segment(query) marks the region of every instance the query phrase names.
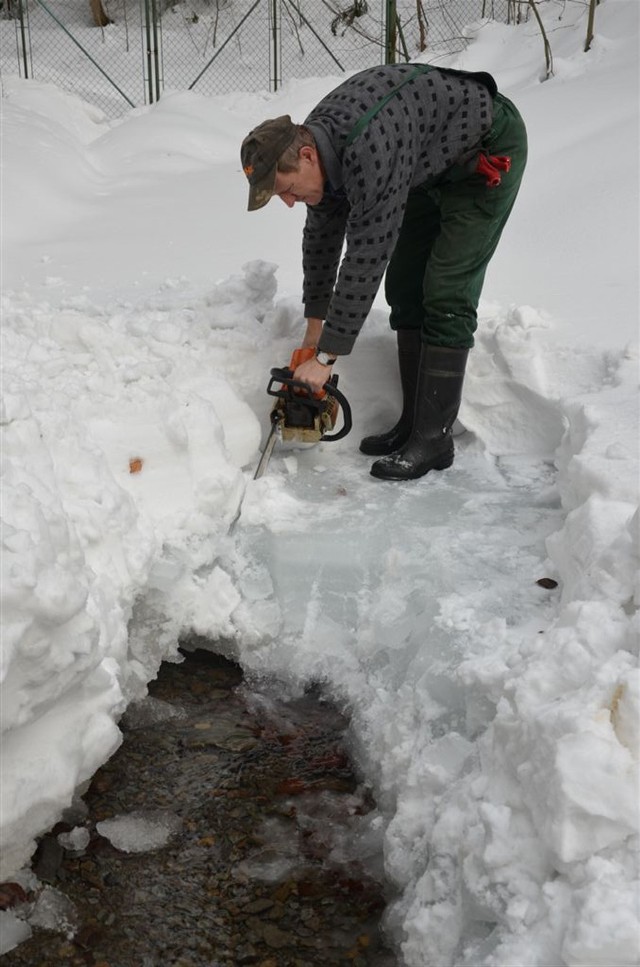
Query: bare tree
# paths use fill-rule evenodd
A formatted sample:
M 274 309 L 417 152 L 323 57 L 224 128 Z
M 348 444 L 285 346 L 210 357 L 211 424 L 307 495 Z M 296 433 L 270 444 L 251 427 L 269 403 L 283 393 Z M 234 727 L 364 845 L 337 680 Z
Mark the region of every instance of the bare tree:
M 589 52 L 594 36 L 595 8 L 598 4 L 600 0 L 589 0 L 589 9 L 587 29 L 587 33 L 585 43 L 584 52 Z
M 536 0 L 528 0 L 530 6 L 537 21 L 543 40 L 546 68 L 546 80 L 553 75 L 553 60 L 551 46 L 543 23 L 537 8 Z
M 416 6 L 419 29 L 419 49 L 422 53 L 426 49 L 427 45 L 428 22 L 422 2 L 422 0 L 416 0 Z
M 337 36 L 339 28 L 343 28 L 341 35 L 343 36 L 347 28 L 353 25 L 356 18 L 363 16 L 368 12 L 368 6 L 366 0 L 354 0 L 344 9 L 339 8 L 334 18 L 331 23 L 331 30 L 334 36 Z
M 102 4 L 102 0 L 89 0 L 90 8 L 95 26 L 104 27 L 112 22 L 106 13 Z

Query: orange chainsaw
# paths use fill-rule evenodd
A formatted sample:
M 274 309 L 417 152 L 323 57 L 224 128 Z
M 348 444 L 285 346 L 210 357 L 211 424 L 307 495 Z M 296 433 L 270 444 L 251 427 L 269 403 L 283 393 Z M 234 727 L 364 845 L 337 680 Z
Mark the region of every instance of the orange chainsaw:
M 271 429 L 254 476 L 255 480 L 264 475 L 277 439 L 285 443 L 314 444 L 323 441 L 334 441 L 344 438 L 352 428 L 351 410 L 348 401 L 337 388 L 338 376 L 333 374 L 319 393 L 314 393 L 309 384 L 294 378 L 293 374 L 298 365 L 314 356 L 315 350 L 311 348 L 295 349 L 288 368 L 272 368 L 266 394 L 276 398 L 270 414 Z M 338 432 L 331 433 L 341 409 L 344 424 Z

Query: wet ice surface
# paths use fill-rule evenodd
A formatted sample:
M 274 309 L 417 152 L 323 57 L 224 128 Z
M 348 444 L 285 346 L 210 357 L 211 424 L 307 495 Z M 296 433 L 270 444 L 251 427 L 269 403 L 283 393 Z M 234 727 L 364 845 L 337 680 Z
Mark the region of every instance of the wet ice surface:
M 272 458 L 272 476 L 256 482 L 246 495 L 236 537 L 243 554 L 254 563 L 255 605 L 266 597 L 260 580 L 269 582 L 280 609 L 278 635 L 295 641 L 302 675 L 305 661 L 331 677 L 330 661 L 324 669 L 313 653 L 324 649 L 348 664 L 352 655 L 368 670 L 384 671 L 390 685 L 404 681 L 409 663 L 415 672 L 435 673 L 438 661 L 450 662 L 480 652 L 488 643 L 474 634 L 478 628 L 493 621 L 506 628 L 543 622 L 550 597 L 535 582 L 545 576 L 545 538 L 559 526 L 562 516 L 552 467 L 542 461 L 513 457 L 498 461 L 480 452 L 463 436 L 454 468 L 406 483 L 376 481 L 368 475 L 369 458 L 334 453 L 330 444 L 324 444 L 320 458 L 312 453 L 285 454 Z M 267 652 L 277 667 L 279 651 L 276 641 Z M 242 655 L 250 663 L 255 660 L 250 647 Z M 246 581 L 243 589 L 250 599 L 253 590 Z M 289 501 L 275 501 L 285 491 Z M 269 504 L 269 488 L 273 489 L 275 499 Z

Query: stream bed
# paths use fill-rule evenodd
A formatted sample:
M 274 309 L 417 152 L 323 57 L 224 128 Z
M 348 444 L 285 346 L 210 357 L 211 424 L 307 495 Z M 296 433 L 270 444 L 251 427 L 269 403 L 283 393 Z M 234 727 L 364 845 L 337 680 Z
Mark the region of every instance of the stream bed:
M 380 921 L 388 899 L 382 873 L 382 828 L 370 790 L 357 775 L 349 758 L 345 716 L 314 687 L 298 699 L 283 698 L 275 685 L 245 682 L 240 666 L 206 649 L 184 650 L 182 663 L 164 663 L 145 700 L 130 707 L 120 724 L 125 738 L 119 750 L 95 775 L 87 791 L 51 832 L 42 838 L 32 863 L 38 886 L 0 885 L 0 904 L 29 922 L 33 936 L 3 956 L 3 967 L 207 967 L 247 964 L 262 967 L 303 967 L 352 964 L 356 967 L 395 967 L 398 958 L 386 944 Z

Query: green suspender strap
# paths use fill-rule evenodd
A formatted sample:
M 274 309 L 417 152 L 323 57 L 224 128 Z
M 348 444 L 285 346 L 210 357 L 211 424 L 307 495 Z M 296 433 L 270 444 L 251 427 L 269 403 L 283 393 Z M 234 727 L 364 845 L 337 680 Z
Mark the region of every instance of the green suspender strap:
M 415 65 L 415 69 L 407 75 L 379 101 L 360 117 L 347 137 L 345 147 L 350 146 L 362 132 L 370 122 L 379 112 L 395 95 L 400 89 L 420 75 L 435 69 L 431 64 Z M 484 72 L 467 72 L 454 69 L 437 68 L 442 73 L 457 76 L 464 76 L 472 78 L 483 84 L 489 91 L 493 98 L 497 92 L 497 87 L 492 76 Z
M 416 65 L 415 70 L 405 76 L 402 81 L 393 88 L 380 100 L 375 104 L 365 113 L 358 120 L 348 136 L 345 146 L 346 148 L 359 136 L 369 123 L 396 94 L 401 88 L 421 74 L 426 73 L 434 69 L 431 65 Z

